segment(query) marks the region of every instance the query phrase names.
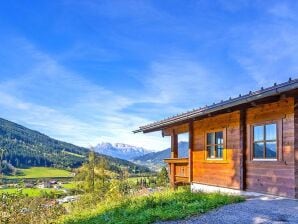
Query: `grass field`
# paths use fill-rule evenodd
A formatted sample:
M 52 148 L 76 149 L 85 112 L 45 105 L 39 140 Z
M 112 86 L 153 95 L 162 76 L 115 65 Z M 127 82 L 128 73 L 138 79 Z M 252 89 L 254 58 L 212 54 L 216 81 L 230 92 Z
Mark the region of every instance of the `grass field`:
M 57 192 L 57 190 L 51 189 L 43 189 L 29 188 L 25 188 L 21 190 L 22 194 L 27 195 L 30 197 L 35 197 L 40 196 L 44 193 L 43 192 L 49 193 L 53 192 Z M 0 189 L 0 196 L 3 193 L 13 194 L 20 193 L 20 189 L 14 188 L 9 188 L 5 189 Z
M 178 190 L 169 190 L 156 193 L 149 196 L 136 196 L 114 200 L 102 201 L 92 205 L 92 207 L 87 208 L 81 205 L 86 204 L 85 201 L 78 201 L 78 208 L 65 217 L 62 218 L 61 222 L 65 224 L 84 224 L 97 223 L 114 224 L 118 223 L 125 224 L 136 224 L 140 223 L 145 224 L 153 223 L 159 221 L 182 219 L 191 215 L 200 214 L 227 204 L 235 203 L 244 201 L 244 198 L 237 196 L 232 196 L 215 193 L 211 194 L 201 193 L 193 193 L 186 189 L 180 189 Z M 82 198 L 79 200 L 87 200 Z
M 72 181 L 73 182 L 65 183 L 67 184 L 62 184 L 62 187 L 66 189 L 75 189 L 76 187 L 76 183 Z
M 66 170 L 49 167 L 30 167 L 32 168 L 24 169 L 17 169 L 20 171 L 21 175 L 11 176 L 5 176 L 5 178 L 9 178 L 11 179 L 16 178 L 20 179 L 27 178 L 38 178 L 65 177 L 70 177 L 72 173 Z
M 22 188 L 21 192 L 23 193 L 21 194 L 27 195 L 30 197 L 42 196 L 44 192 L 48 193 L 52 193 L 50 192 L 57 193 L 61 193 L 62 191 L 63 190 L 58 190 L 51 188 L 52 189 L 44 188 L 46 189 L 32 188 Z M 20 193 L 20 188 L 3 188 L 5 189 L 0 189 L 0 195 L 3 193 L 13 194 Z M 76 187 L 76 183 L 74 182 L 70 182 L 68 183 L 62 184 L 62 188 L 69 190 L 77 188 Z

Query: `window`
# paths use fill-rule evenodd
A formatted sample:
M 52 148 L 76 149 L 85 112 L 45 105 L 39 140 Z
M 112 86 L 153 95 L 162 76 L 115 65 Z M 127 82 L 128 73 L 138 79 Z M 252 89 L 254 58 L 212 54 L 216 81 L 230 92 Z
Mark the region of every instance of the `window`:
M 223 159 L 223 152 L 224 148 L 223 137 L 223 132 L 221 131 L 219 132 L 215 132 L 207 133 L 207 142 L 206 146 L 207 154 L 207 159 Z
M 277 125 L 276 123 L 273 123 L 269 124 L 259 125 L 253 126 L 253 159 L 276 159 L 277 157 Z
M 177 149 L 178 147 L 178 154 L 177 158 L 188 158 L 189 156 L 189 134 L 187 131 L 186 133 L 182 133 L 177 135 L 177 140 L 178 144 Z

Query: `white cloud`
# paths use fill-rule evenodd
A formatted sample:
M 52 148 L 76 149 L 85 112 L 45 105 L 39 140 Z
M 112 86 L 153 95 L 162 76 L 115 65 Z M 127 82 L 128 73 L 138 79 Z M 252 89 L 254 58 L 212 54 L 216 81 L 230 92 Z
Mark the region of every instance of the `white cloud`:
M 254 89 L 256 85 L 270 85 L 274 82 L 284 81 L 287 77 L 296 73 L 298 65 L 298 33 L 294 24 L 284 22 L 285 18 L 292 18 L 288 7 L 282 6 L 276 6 L 268 10 L 271 16 L 276 16 L 276 20 L 267 23 L 268 21 L 253 22 L 245 25 L 241 24 L 241 28 L 228 30 L 224 39 L 229 41 L 227 48 L 232 47 L 231 56 L 237 60 L 244 70 L 240 76 L 250 76 L 254 79 L 239 78 L 235 75 L 229 74 L 214 68 L 205 66 L 202 62 L 187 54 L 181 54 L 178 48 L 169 53 L 170 56 L 155 58 L 144 72 L 138 71 L 139 83 L 143 86 L 137 90 L 131 90 L 127 93 L 115 92 L 96 84 L 86 79 L 82 75 L 68 69 L 56 58 L 41 51 L 24 39 L 17 40 L 14 44 L 14 55 L 16 63 L 27 64 L 25 71 L 19 71 L 11 78 L 7 76 L 0 81 L 1 110 L 0 115 L 34 129 L 39 130 L 56 138 L 86 146 L 96 144 L 101 141 L 122 142 L 154 149 L 162 149 L 169 146 L 169 139 L 162 139 L 159 133 L 134 135 L 130 131 L 140 126 L 176 113 L 215 102 Z M 111 9 L 106 16 L 111 17 L 124 17 L 134 13 L 135 17 L 143 17 L 143 13 L 150 13 L 150 8 L 145 12 L 136 11 L 139 7 L 130 6 L 131 12 L 120 11 L 122 12 L 113 11 L 113 7 L 108 2 L 106 7 Z M 72 55 L 84 49 L 85 45 L 79 45 L 73 50 L 57 57 L 63 61 L 68 58 L 76 58 Z M 227 9 L 235 12 L 241 9 L 241 5 L 237 7 L 226 5 Z M 104 55 L 106 51 L 94 50 L 93 55 Z M 107 58 L 113 58 L 118 56 L 111 53 Z M 82 55 L 90 55 L 85 50 Z M 135 44 L 135 40 L 128 39 Z M 230 34 L 234 39 L 229 39 Z
M 294 7 L 290 6 L 287 2 L 278 2 L 268 9 L 268 12 L 274 16 L 286 19 L 297 19 L 297 14 L 295 10 L 295 5 Z
M 275 80 L 275 82 L 280 82 L 284 81 L 289 77 L 297 77 L 298 67 L 298 33 L 295 27 L 288 26 L 284 25 L 277 26 L 267 27 L 262 26 L 257 29 L 247 48 L 248 52 L 247 56 L 242 57 L 239 61 L 242 64 L 249 74 L 251 74 L 258 83 L 262 85 L 268 85 L 268 80 Z
M 102 141 L 117 142 L 122 142 L 134 145 L 141 146 L 151 149 L 163 149 L 169 146 L 167 141 L 161 138 L 160 133 L 151 135 L 136 135 L 132 133 L 132 130 L 143 124 L 147 123 L 150 121 L 135 114 L 123 112 L 125 108 L 138 102 L 141 98 L 132 98 L 117 94 L 101 86 L 93 84 L 88 80 L 64 67 L 48 55 L 41 52 L 29 43 L 23 40 L 21 46 L 27 50 L 23 51 L 32 56 L 34 60 L 30 57 L 31 69 L 16 78 L 10 79 L 7 76 L 4 82 L 0 82 L 0 95 L 1 99 L 6 99 L 0 102 L 1 108 L 0 115 L 6 118 L 42 132 L 58 139 L 64 140 L 78 145 L 87 146 L 94 145 Z
M 167 105 L 170 105 L 174 112 L 183 111 L 187 108 L 203 106 L 222 100 L 236 94 L 238 90 L 230 87 L 234 84 L 231 82 L 226 82 L 229 75 L 218 71 L 217 72 L 206 68 L 199 62 L 191 59 L 185 55 L 179 57 L 170 57 L 152 63 L 146 79 L 145 80 L 145 84 L 155 100 L 155 102 Z M 245 86 L 245 84 L 239 84 L 239 88 Z
M 33 55 L 33 62 L 30 70 L 14 79 L 8 79 L 0 84 L 0 94 L 5 95 L 9 100 L 0 104 L 4 109 L 0 113 L 9 119 L 45 133 L 56 138 L 84 146 L 94 145 L 102 141 L 121 142 L 153 149 L 163 149 L 169 147 L 169 140 L 161 137 L 160 133 L 146 134 L 132 134 L 132 130 L 140 126 L 176 113 L 182 112 L 191 107 L 210 103 L 210 99 L 217 100 L 225 97 L 219 95 L 217 88 L 224 78 L 208 70 L 195 61 L 190 60 L 186 57 L 171 57 L 152 62 L 148 71 L 143 72 L 144 78 L 143 83 L 145 90 L 140 93 L 135 91 L 130 96 L 117 94 L 101 86 L 93 84 L 88 80 L 64 67 L 51 57 L 38 50 L 30 44 L 23 41 L 23 45 L 29 55 Z M 127 109 L 133 109 L 132 113 Z
M 297 78 L 298 72 L 298 32 L 296 22 L 293 13 L 298 8 L 289 6 L 286 2 L 273 5 L 262 5 L 261 9 L 264 13 L 262 20 L 252 21 L 249 23 L 241 24 L 241 27 L 233 27 L 231 30 L 232 35 L 230 51 L 232 57 L 236 59 L 242 67 L 247 75 L 252 77 L 256 82 L 258 86 L 269 86 L 276 82 L 284 82 L 290 77 Z

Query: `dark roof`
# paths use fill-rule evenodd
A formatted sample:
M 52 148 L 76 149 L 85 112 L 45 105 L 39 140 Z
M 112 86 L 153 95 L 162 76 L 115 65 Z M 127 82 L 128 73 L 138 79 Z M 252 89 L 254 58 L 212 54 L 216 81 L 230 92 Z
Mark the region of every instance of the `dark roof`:
M 207 106 L 190 111 L 180 114 L 143 126 L 139 127 L 140 128 L 132 132 L 134 133 L 143 132 L 147 132 L 156 131 L 175 123 L 186 121 L 190 119 L 197 118 L 213 112 L 219 111 L 223 109 L 227 109 L 232 107 L 262 99 L 267 97 L 279 95 L 286 92 L 297 89 L 298 87 L 298 79 L 292 79 L 290 78 L 288 82 L 277 84 L 276 83 L 272 86 L 267 88 L 263 88 L 263 87 L 259 90 L 253 92 L 251 91 L 244 95 L 240 95 L 235 98 L 229 98 L 228 100 L 222 101 L 218 103 L 214 103 L 213 105 Z

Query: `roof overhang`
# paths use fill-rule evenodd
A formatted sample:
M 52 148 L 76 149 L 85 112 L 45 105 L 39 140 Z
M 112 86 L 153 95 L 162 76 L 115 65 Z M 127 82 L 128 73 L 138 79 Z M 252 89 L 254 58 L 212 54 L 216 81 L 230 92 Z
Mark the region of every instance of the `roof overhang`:
M 272 86 L 268 88 L 261 88 L 260 90 L 243 95 L 239 95 L 239 97 L 233 99 L 231 98 L 225 101 L 220 102 L 212 105 L 190 111 L 159 121 L 144 126 L 138 127 L 140 128 L 132 132 L 134 133 L 138 133 L 140 132 L 147 133 L 155 131 L 159 131 L 163 129 L 172 125 L 185 122 L 194 119 L 208 115 L 208 114 L 231 108 L 245 104 L 251 103 L 256 101 L 270 97 L 281 95 L 294 90 L 298 89 L 298 79 L 290 80 L 287 82 Z

